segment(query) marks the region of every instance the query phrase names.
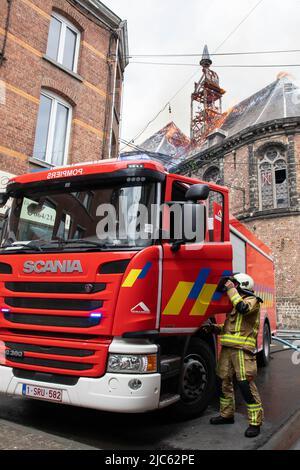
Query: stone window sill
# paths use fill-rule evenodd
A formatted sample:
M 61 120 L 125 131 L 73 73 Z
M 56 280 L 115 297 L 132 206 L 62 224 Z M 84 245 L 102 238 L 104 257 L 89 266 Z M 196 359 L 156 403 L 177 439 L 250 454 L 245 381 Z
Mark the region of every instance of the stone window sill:
M 35 165 L 45 169 L 45 170 L 53 168 L 53 166 L 43 161 L 33 157 L 29 157 L 29 163 L 31 163 Z
M 49 56 L 45 55 L 44 54 L 43 59 L 46 61 L 50 63 L 64 72 L 81 82 L 83 82 L 83 78 L 78 74 L 72 71 L 61 64 L 50 58 Z

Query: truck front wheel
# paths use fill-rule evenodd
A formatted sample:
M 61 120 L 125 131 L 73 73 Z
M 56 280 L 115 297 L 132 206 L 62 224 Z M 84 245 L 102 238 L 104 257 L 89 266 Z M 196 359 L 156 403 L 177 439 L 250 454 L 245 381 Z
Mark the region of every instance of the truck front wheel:
M 198 338 L 192 338 L 183 362 L 180 380 L 180 400 L 172 406 L 172 411 L 174 415 L 180 418 L 191 418 L 196 416 L 205 410 L 211 398 L 214 391 L 215 379 L 215 358 L 210 348 L 206 342 Z

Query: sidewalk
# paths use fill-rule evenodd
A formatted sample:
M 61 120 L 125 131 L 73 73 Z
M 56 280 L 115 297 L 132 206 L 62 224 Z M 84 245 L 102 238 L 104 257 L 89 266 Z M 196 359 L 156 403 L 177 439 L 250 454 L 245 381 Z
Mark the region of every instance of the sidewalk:
M 1 438 L 0 443 L 0 450 L 93 450 L 94 448 L 87 445 L 57 436 L 56 436 L 18 424 L 9 422 L 5 420 L 0 419 L 0 434 Z

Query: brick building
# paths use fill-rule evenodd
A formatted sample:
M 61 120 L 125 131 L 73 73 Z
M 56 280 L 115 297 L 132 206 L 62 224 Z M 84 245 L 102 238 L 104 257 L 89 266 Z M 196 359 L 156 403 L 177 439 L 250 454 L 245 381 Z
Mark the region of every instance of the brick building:
M 101 2 L 97 0 L 0 0 L 0 169 L 6 179 L 7 173 L 19 174 L 53 166 L 107 158 L 116 156 L 118 152 L 118 144 L 123 76 L 128 59 L 127 25 Z
M 209 135 L 201 148 L 176 166 L 175 172 L 196 176 L 204 180 L 217 182 L 231 188 L 230 195 L 231 212 L 273 250 L 276 268 L 277 312 L 279 323 L 285 327 L 300 328 L 300 279 L 299 275 L 300 255 L 299 251 L 300 241 L 300 109 L 299 101 L 300 89 L 286 75 L 281 75 L 272 83 L 235 106 L 229 113 L 224 113 L 216 129 Z

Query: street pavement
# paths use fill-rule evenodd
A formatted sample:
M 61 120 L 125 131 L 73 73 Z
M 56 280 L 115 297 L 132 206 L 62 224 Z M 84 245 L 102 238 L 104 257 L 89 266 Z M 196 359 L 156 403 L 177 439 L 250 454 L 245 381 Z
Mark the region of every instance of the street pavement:
M 215 397 L 207 410 L 201 417 L 181 422 L 167 412 L 155 412 L 144 414 L 116 414 L 55 404 L 16 397 L 0 396 L 0 448 L 35 449 L 86 449 L 90 446 L 98 449 L 129 450 L 136 449 L 161 450 L 218 449 L 257 449 L 264 445 L 287 421 L 300 407 L 300 365 L 294 365 L 291 360 L 292 352 L 287 350 L 272 354 L 272 359 L 269 367 L 259 370 L 257 384 L 263 400 L 265 412 L 265 424 L 259 437 L 254 439 L 244 438 L 244 431 L 247 427 L 246 410 L 237 392 L 237 404 L 236 421 L 234 425 L 212 427 L 209 423 L 209 418 L 217 413 L 218 404 Z M 276 345 L 271 351 L 279 349 Z

